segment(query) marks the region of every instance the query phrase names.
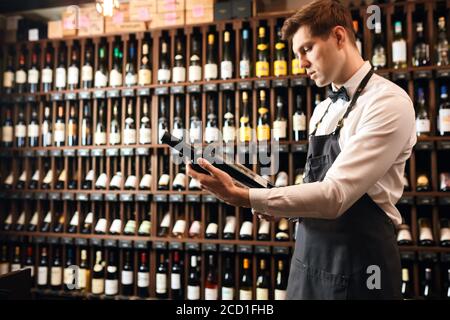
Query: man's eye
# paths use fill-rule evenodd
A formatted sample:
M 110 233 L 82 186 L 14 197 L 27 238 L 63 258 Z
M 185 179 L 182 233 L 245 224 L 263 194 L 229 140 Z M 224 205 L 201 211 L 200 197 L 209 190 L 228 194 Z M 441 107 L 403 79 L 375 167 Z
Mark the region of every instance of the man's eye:
M 305 47 L 304 50 L 305 53 L 309 52 L 311 49 L 311 47 Z

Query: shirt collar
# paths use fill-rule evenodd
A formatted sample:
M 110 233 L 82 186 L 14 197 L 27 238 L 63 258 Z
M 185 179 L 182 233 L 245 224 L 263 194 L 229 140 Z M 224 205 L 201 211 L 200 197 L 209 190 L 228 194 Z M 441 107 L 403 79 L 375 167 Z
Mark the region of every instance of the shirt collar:
M 346 81 L 343 85 L 347 91 L 348 94 L 350 98 L 351 99 L 357 88 L 360 83 L 371 68 L 371 65 L 369 61 L 365 61 L 363 65 L 353 74 L 351 78 Z M 333 91 L 337 91 L 340 87 L 337 86 L 333 83 L 331 84 Z

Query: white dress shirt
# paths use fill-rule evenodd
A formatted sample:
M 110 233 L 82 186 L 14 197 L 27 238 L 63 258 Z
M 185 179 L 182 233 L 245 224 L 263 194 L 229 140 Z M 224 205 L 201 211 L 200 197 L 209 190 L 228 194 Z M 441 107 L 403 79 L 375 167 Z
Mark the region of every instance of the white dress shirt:
M 404 90 L 392 82 L 374 73 L 344 123 L 340 133 L 339 143 L 341 152 L 328 171 L 323 181 L 305 184 L 269 189 L 252 188 L 248 191 L 252 208 L 256 211 L 277 216 L 294 217 L 307 217 L 331 219 L 339 217 L 367 192 L 374 201 L 393 221 L 397 225 L 401 223 L 401 216 L 395 205 L 403 193 L 403 180 L 405 165 L 416 142 L 415 113 L 412 101 Z M 339 99 L 333 103 L 318 128 L 316 135 L 330 134 L 336 127 L 339 120 L 344 114 L 350 102 Z M 372 66 L 367 60 L 362 66 L 344 85 L 351 99 L 359 84 Z M 331 101 L 328 97 L 316 107 L 310 121 L 309 129 L 311 134 Z

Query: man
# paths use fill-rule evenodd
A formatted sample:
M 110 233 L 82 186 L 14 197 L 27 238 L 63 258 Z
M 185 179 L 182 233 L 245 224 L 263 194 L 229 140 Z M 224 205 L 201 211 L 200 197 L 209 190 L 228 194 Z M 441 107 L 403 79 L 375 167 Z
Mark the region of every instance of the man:
M 304 7 L 283 23 L 284 38 L 292 37 L 293 49 L 312 80 L 320 87 L 331 85 L 333 90 L 328 98 L 316 107 L 309 126 L 309 147 L 305 169 L 304 184 L 270 189 L 247 189 L 236 186 L 229 175 L 215 168 L 204 159 L 200 159 L 199 164 L 211 174 L 201 174 L 189 168 L 189 175 L 199 180 L 203 188 L 232 205 L 248 207 L 259 213 L 276 217 L 284 216 L 301 218 L 296 237 L 296 246 L 291 264 L 287 294 L 288 299 L 401 299 L 400 259 L 395 234 L 395 226 L 401 222 L 401 216 L 395 205 L 402 194 L 405 163 L 409 157 L 416 141 L 414 108 L 406 92 L 393 83 L 373 73 L 370 63 L 363 61 L 356 47 L 350 11 L 337 0 L 317 0 Z

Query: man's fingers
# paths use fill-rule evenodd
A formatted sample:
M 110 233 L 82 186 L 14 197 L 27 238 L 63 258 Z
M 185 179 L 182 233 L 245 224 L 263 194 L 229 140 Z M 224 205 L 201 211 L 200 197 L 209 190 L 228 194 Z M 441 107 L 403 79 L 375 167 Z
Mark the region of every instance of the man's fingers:
M 222 177 L 226 173 L 219 169 L 215 167 L 207 160 L 203 158 L 199 158 L 198 160 L 198 164 L 204 169 L 208 171 L 211 175 L 218 177 Z

